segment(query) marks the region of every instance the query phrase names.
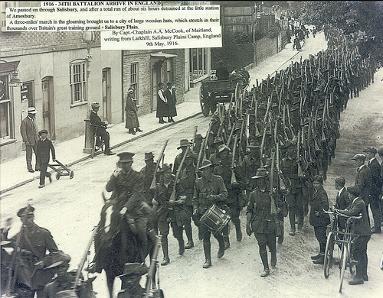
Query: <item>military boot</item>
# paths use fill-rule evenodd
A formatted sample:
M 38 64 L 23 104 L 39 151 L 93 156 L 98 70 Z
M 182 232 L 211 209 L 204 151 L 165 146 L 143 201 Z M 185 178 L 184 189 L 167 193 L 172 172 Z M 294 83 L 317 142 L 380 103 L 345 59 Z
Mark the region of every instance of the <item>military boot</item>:
M 235 224 L 236 234 L 236 238 L 239 243 L 242 239 L 242 233 L 241 229 L 240 222 L 239 222 Z
M 229 248 L 230 248 L 230 243 L 229 236 L 223 236 L 224 248 L 225 250 Z
M 206 241 L 204 241 L 203 244 L 204 253 L 205 257 L 205 262 L 202 267 L 206 269 L 212 266 L 211 259 L 211 246 L 210 242 Z
M 161 242 L 163 253 L 163 261 L 161 263 L 162 266 L 165 266 L 169 264 L 170 262 L 170 260 L 168 250 L 168 241 L 167 237 L 162 236 L 161 238 Z
M 184 240 L 182 238 L 178 240 L 179 244 L 179 255 L 183 256 L 182 255 L 184 254 L 185 248 Z
M 273 251 L 271 251 L 271 266 L 274 270 L 275 268 L 277 263 L 277 259 L 276 252 L 275 250 Z
M 264 267 L 264 271 L 262 272 L 261 277 L 265 277 L 269 275 L 270 273 L 270 271 L 268 263 L 268 258 L 266 250 L 265 252 L 261 253 L 260 254 L 262 262 Z
M 219 237 L 218 239 L 219 245 L 219 249 L 217 255 L 218 258 L 222 258 L 224 255 L 226 246 L 225 248 L 225 244 L 224 239 L 223 237 Z

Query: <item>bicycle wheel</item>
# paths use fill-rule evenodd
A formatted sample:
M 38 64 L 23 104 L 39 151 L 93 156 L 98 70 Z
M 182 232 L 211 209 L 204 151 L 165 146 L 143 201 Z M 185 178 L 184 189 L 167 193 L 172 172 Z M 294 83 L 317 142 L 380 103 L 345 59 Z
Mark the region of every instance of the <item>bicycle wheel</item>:
M 340 282 L 339 289 L 339 293 L 342 293 L 342 288 L 344 276 L 346 269 L 346 265 L 348 261 L 348 244 L 344 243 L 342 247 L 341 265 L 340 276 Z
M 334 236 L 333 232 L 330 232 L 327 238 L 325 253 L 324 258 L 324 277 L 327 279 L 329 276 L 329 271 L 332 266 L 333 253 L 334 249 Z

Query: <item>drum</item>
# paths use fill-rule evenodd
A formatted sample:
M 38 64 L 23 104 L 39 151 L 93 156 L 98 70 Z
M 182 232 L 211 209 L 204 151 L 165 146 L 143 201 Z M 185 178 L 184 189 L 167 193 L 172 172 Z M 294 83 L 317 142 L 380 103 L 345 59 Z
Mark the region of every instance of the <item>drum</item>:
M 218 207 L 214 204 L 214 205 L 210 207 L 200 219 L 200 223 L 204 224 L 210 230 L 213 232 L 219 232 L 228 224 L 230 220 L 230 216 L 223 210 Z

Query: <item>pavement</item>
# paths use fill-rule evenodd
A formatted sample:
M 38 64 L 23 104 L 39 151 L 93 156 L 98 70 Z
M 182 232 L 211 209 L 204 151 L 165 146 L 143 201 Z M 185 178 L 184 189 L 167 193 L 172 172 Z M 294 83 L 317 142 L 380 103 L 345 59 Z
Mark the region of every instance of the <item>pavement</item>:
M 200 84 L 199 84 L 184 94 L 184 102 L 177 105 L 177 111 L 178 115 L 175 119 L 176 123 L 159 124 L 158 120 L 155 116 L 155 112 L 140 116 L 139 119 L 143 132 L 134 136 L 127 133 L 124 123 L 112 125 L 108 130 L 111 136 L 111 148 L 113 149 L 121 146 L 153 133 L 189 119 L 200 114 L 199 91 Z M 286 67 L 290 62 L 299 60 L 301 56 L 305 59 L 311 54 L 314 54 L 326 47 L 326 44 L 323 33 L 317 35 L 315 39 L 311 37 L 307 39 L 301 52 L 292 49 L 292 43 L 287 44 L 281 52 L 269 57 L 256 66 L 253 66 L 248 70 L 250 75 L 250 85 L 256 84 L 256 80 L 266 79 L 268 74 L 273 74 L 278 70 Z M 0 195 L 39 178 L 39 172 L 29 173 L 26 168 L 25 156 L 23 152 L 18 158 L 0 164 Z M 90 158 L 90 155 L 82 152 L 84 145 L 84 135 L 73 139 L 55 144 L 56 154 L 58 160 L 69 167 L 75 164 Z

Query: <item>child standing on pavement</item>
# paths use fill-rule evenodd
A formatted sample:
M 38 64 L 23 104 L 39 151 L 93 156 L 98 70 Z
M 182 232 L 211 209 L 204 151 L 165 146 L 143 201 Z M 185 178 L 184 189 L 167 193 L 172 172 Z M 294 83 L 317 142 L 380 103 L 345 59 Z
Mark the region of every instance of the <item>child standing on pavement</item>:
M 40 138 L 37 144 L 37 159 L 40 165 L 40 181 L 39 188 L 43 188 L 45 185 L 45 177 L 48 177 L 50 182 L 52 182 L 51 173 L 47 172 L 47 168 L 50 160 L 50 154 L 52 154 L 52 158 L 54 162 L 56 160 L 55 155 L 55 150 L 52 141 L 47 138 L 48 132 L 46 129 L 42 130 L 38 133 Z

